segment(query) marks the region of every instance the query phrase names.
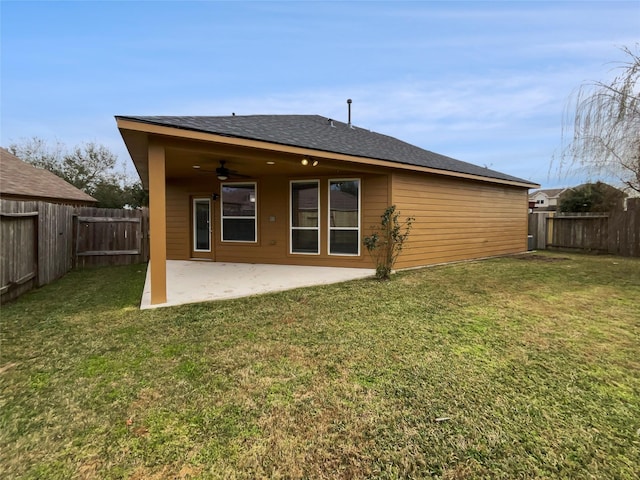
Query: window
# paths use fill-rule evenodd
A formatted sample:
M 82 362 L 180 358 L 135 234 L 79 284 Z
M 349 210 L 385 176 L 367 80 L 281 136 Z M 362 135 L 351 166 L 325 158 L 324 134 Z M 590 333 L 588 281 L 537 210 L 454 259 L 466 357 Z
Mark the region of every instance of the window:
M 257 242 L 256 187 L 256 183 L 227 183 L 221 185 L 222 235 L 222 241 L 253 242 Z
M 210 198 L 195 198 L 193 201 L 193 251 L 200 252 L 211 252 L 210 237 Z
M 291 193 L 290 198 L 290 247 L 291 253 L 314 254 L 319 254 L 319 181 L 292 181 L 290 188 Z
M 329 253 L 336 255 L 360 255 L 360 179 L 346 179 L 344 180 L 329 180 Z

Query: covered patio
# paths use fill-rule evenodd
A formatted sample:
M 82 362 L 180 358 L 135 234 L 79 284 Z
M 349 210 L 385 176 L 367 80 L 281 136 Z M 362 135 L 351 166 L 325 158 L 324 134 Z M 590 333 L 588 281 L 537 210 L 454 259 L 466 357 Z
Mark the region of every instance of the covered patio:
M 145 309 L 236 298 L 318 285 L 330 284 L 371 277 L 376 274 L 374 269 L 281 265 L 168 260 L 166 264 L 167 302 L 151 305 L 151 296 L 150 263 L 148 268 L 140 308 Z

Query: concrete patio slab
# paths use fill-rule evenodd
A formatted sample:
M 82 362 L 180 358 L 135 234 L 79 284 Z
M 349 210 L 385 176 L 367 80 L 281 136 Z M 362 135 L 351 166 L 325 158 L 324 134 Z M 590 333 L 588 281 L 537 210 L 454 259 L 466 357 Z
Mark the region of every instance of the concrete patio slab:
M 336 283 L 370 277 L 376 274 L 374 269 L 321 267 L 210 262 L 198 261 L 167 261 L 167 303 L 150 305 L 150 265 L 148 268 L 140 308 L 145 309 L 244 297 L 254 295 L 311 286 Z

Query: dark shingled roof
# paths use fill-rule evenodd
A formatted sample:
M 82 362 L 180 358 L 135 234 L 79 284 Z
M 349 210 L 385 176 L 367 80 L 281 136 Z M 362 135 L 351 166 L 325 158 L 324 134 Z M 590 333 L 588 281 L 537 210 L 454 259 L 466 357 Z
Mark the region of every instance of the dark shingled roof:
M 381 134 L 316 115 L 259 115 L 235 116 L 117 116 L 118 119 L 127 119 L 152 124 L 239 138 L 264 141 L 283 145 L 315 149 L 322 151 L 389 161 L 406 164 L 497 179 L 529 184 L 533 185 L 533 182 L 458 160 L 426 150 L 386 135 Z

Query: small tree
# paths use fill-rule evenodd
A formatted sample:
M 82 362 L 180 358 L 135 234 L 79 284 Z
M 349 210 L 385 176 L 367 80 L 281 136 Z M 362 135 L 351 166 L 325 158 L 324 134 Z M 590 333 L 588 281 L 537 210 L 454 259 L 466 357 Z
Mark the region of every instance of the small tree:
M 408 216 L 404 223 L 400 221 L 400 212 L 396 211 L 396 206 L 392 205 L 385 210 L 381 217 L 380 228 L 381 232 L 376 231 L 369 236 L 365 237 L 363 242 L 376 265 L 376 277 L 381 280 L 388 280 L 398 257 L 402 250 L 410 232 L 414 218 Z

